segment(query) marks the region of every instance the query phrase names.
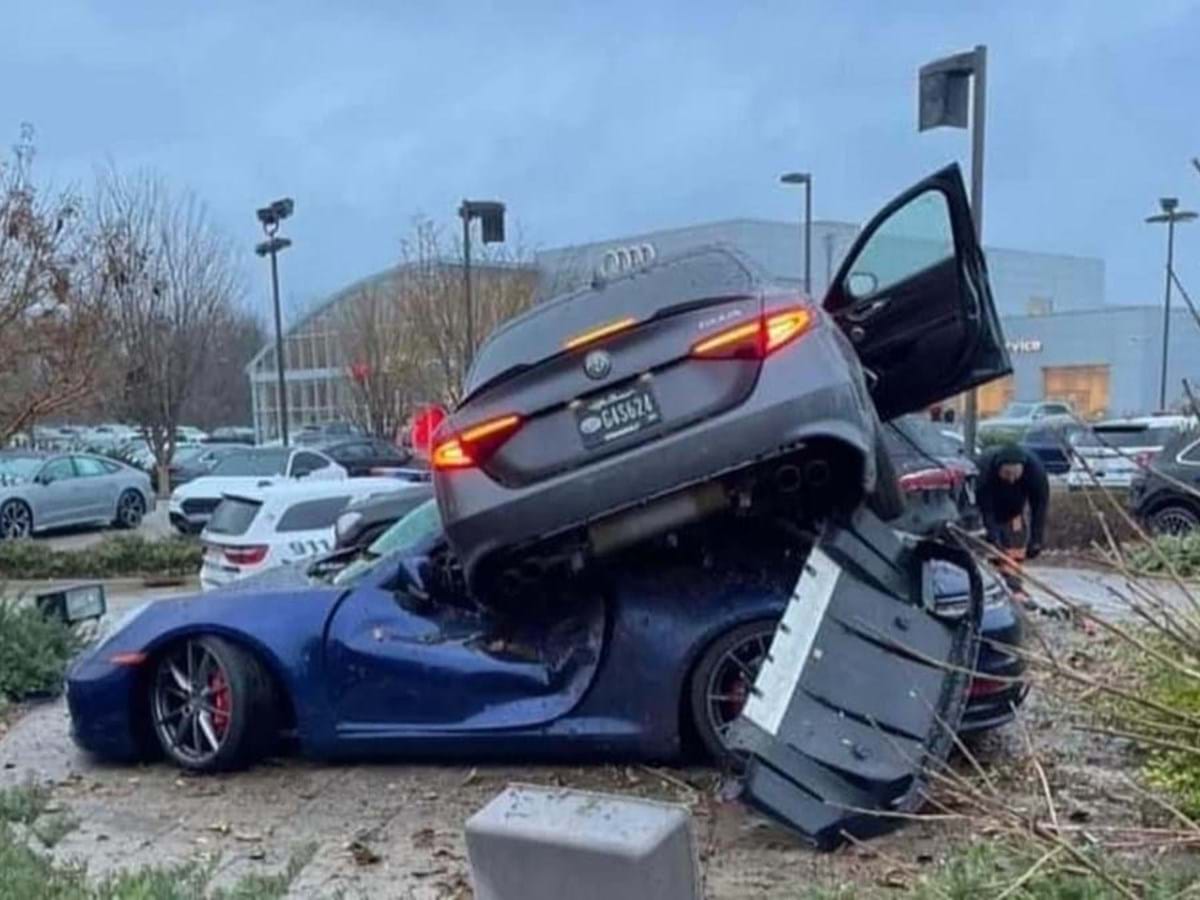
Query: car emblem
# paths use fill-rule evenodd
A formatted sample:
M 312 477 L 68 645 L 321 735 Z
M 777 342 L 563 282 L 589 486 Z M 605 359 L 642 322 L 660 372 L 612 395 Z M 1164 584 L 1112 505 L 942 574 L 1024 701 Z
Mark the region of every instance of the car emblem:
M 602 419 L 598 416 L 588 416 L 580 421 L 579 426 L 581 432 L 585 435 L 592 435 L 601 429 L 603 424 Z
M 603 350 L 596 350 L 587 354 L 584 363 L 584 370 L 586 375 L 593 380 L 600 380 L 604 378 L 612 371 L 612 361 L 610 355 Z

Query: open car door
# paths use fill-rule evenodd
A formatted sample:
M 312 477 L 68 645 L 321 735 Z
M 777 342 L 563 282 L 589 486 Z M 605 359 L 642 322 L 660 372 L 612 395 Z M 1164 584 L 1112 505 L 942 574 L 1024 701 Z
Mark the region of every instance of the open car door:
M 976 663 L 983 594 L 981 578 L 967 551 L 927 541 L 912 547 L 901 544 L 894 531 L 862 508 L 849 521 L 829 523 L 808 558 L 746 704 L 731 732 L 732 743 L 748 756 L 742 799 L 823 848 L 835 846 L 848 834 L 865 838 L 899 824 L 897 813 L 910 813 L 922 804 L 929 773 L 946 762 L 968 698 L 970 674 Z M 934 603 L 931 567 L 934 558 L 947 559 L 969 572 L 970 596 L 966 612 L 938 613 Z
M 824 306 L 851 340 L 864 367 L 873 374 L 872 393 L 880 417 L 885 421 L 923 408 L 1013 371 L 992 298 L 984 257 L 978 243 L 960 171 L 956 163 L 919 182 L 890 203 L 865 226 L 844 260 L 824 300 Z

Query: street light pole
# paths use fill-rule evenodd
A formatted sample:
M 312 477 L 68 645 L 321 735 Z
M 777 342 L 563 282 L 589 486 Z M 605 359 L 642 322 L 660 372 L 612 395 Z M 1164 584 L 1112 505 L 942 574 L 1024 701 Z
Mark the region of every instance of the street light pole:
M 259 243 L 255 249 L 259 257 L 270 255 L 277 369 L 278 411 L 282 446 L 289 446 L 288 408 L 283 347 L 282 324 L 277 262 L 277 253 L 291 245 L 291 240 L 277 235 L 280 222 L 292 214 L 295 203 L 289 198 L 284 198 L 256 211 L 257 216 L 267 237 L 266 241 Z
M 1167 223 L 1168 230 L 1162 349 L 1159 401 L 1159 411 L 1166 411 L 1166 389 L 1168 373 L 1169 349 L 1170 315 L 1172 297 L 1174 228 L 1177 222 L 1187 222 L 1197 218 L 1196 212 L 1178 210 L 1178 198 L 1164 197 L 1159 200 L 1163 213 L 1146 218 L 1147 223 Z
M 803 184 L 805 188 L 805 214 L 803 228 L 804 258 L 804 280 L 805 292 L 810 298 L 812 293 L 811 276 L 811 234 L 812 218 L 811 214 L 812 186 L 812 173 L 787 173 L 781 177 L 780 182 L 786 184 Z
M 470 224 L 473 218 L 479 218 L 481 222 L 481 237 L 484 244 L 504 242 L 505 238 L 504 222 L 505 208 L 504 204 L 496 201 L 471 201 L 463 199 L 457 212 L 463 221 L 463 265 L 466 332 L 466 349 L 464 354 L 462 374 L 464 379 L 474 356 L 474 317 L 471 290 L 471 262 L 470 247 L 471 237 Z
M 967 80 L 972 79 L 972 94 L 970 104 L 970 118 L 972 130 L 972 162 L 971 205 L 977 240 L 982 248 L 983 200 L 983 178 L 985 137 L 987 49 L 985 45 L 976 45 L 975 49 L 926 64 L 919 71 L 918 131 L 922 131 L 939 126 L 967 127 L 968 117 Z M 976 443 L 978 411 L 977 392 L 974 388 L 966 393 L 964 415 L 964 443 L 969 455 L 974 456 Z

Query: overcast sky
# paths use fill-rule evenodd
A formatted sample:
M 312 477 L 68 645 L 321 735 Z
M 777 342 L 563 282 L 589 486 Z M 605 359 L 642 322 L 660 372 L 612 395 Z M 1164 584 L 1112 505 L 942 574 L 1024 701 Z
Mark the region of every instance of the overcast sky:
M 800 195 L 776 184 L 779 172 L 802 168 L 815 173 L 815 216 L 859 222 L 902 188 L 950 159 L 968 160 L 968 134 L 953 128 L 917 135 L 915 69 L 930 59 L 986 42 L 990 50 L 984 241 L 998 246 L 1102 257 L 1107 265 L 1107 302 L 1155 302 L 1161 296 L 1165 235 L 1142 221 L 1166 194 L 1200 208 L 1200 176 L 1188 162 L 1200 152 L 1199 3 L 1186 0 L 980 3 L 942 2 L 537 2 L 430 4 L 382 2 L 69 2 L 8 5 L 0 67 L 0 133 L 16 138 L 21 121 L 36 125 L 40 173 L 58 183 L 87 180 L 109 158 L 124 170 L 150 165 L 175 185 L 194 189 L 246 248 L 252 303 L 266 304 L 266 268 L 249 251 L 259 236 L 254 208 L 283 194 L 297 201 L 282 276 L 289 301 L 300 304 L 394 261 L 401 235 L 418 212 L 451 223 L 461 197 L 504 199 L 531 247 L 548 247 L 727 217 L 795 218 Z M 1178 239 L 1180 276 L 1200 296 L 1200 227 L 1183 226 Z

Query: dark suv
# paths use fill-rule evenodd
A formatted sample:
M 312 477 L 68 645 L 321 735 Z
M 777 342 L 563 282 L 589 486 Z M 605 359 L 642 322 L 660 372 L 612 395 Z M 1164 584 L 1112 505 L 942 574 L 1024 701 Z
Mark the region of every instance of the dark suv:
M 1200 431 L 1193 430 L 1179 435 L 1167 443 L 1146 468 L 1134 475 L 1130 489 L 1130 504 L 1135 514 L 1154 532 L 1166 534 L 1184 534 L 1200 528 Z
M 904 504 L 883 452 L 880 421 L 914 411 L 1011 371 L 959 170 L 953 165 L 920 182 L 889 204 L 863 229 L 821 303 L 770 282 L 746 260 L 726 248 L 702 248 L 543 303 L 497 330 L 479 350 L 459 406 L 438 429 L 433 450 L 434 481 L 445 527 L 473 589 L 519 581 L 562 562 L 574 570 L 588 561 L 730 508 L 796 519 L 818 518 L 873 497 L 875 507 L 894 517 Z

